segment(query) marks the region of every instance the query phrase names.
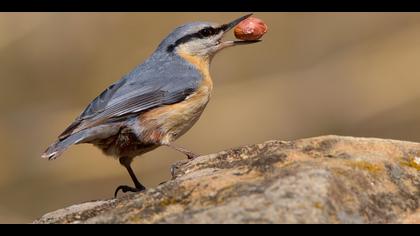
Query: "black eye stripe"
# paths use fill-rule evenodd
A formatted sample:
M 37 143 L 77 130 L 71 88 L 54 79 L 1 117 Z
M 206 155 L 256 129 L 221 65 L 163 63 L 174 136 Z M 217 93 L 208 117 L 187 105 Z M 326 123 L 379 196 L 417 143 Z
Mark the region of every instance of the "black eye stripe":
M 220 31 L 216 31 L 218 30 L 211 27 L 206 27 L 208 28 L 205 28 L 201 30 L 198 32 L 199 36 L 204 37 L 209 37 L 209 36 L 217 34 Z
M 190 34 L 186 35 L 179 39 L 173 44 L 168 46 L 167 50 L 168 52 L 172 52 L 174 49 L 176 47 L 181 44 L 185 43 L 195 38 L 204 38 L 219 34 L 223 29 L 223 26 L 217 28 L 207 27 L 195 33 Z

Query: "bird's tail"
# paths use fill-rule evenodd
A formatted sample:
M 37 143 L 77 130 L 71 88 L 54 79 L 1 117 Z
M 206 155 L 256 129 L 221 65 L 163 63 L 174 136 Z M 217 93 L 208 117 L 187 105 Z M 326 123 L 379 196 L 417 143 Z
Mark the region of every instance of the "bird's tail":
M 47 148 L 41 156 L 43 158 L 45 158 L 49 160 L 53 160 L 59 157 L 64 151 L 68 149 L 71 145 L 76 144 L 83 140 L 84 136 L 84 132 L 79 132 L 74 134 L 73 134 L 64 139 L 60 140 L 58 140 Z

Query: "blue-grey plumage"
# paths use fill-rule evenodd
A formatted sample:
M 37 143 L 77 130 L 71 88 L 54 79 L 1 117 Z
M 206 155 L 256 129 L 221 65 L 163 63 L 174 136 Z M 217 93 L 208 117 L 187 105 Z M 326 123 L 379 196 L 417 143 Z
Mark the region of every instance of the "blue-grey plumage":
M 91 102 L 69 127 L 59 136 L 58 140 L 47 149 L 42 156 L 49 159 L 54 159 L 61 155 L 71 144 L 91 143 L 97 146 L 107 154 L 120 158 L 120 163 L 126 166 L 137 188 L 142 186 L 137 180 L 129 167 L 132 158 L 162 145 L 169 145 L 188 130 L 199 118 L 202 112 L 208 103 L 213 85 L 209 72 L 209 65 L 214 55 L 221 49 L 236 45 L 252 43 L 243 41 L 222 41 L 222 36 L 250 14 L 228 24 L 220 25 L 215 23 L 201 22 L 190 23 L 177 28 L 162 41 L 152 55 L 143 63 L 135 68 L 121 79 L 110 86 Z M 187 154 L 190 152 L 181 148 L 175 148 Z

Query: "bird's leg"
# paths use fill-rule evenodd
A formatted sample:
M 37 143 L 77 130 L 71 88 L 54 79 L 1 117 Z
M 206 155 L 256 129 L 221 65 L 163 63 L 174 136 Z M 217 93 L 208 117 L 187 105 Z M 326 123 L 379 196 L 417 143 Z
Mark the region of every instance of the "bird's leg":
M 123 165 L 127 170 L 135 186 L 135 188 L 128 186 L 124 185 L 118 186 L 116 190 L 115 189 L 114 197 L 116 197 L 118 193 L 119 190 L 122 190 L 123 193 L 128 192 L 137 192 L 144 191 L 146 188 L 140 183 L 131 167 L 131 163 L 132 159 L 131 158 L 127 158 L 123 157 L 119 159 L 121 165 Z
M 199 156 L 199 155 L 196 154 L 184 148 L 180 147 L 177 146 L 171 143 L 167 144 L 164 144 L 164 145 L 174 149 L 186 155 L 189 160 L 191 160 Z

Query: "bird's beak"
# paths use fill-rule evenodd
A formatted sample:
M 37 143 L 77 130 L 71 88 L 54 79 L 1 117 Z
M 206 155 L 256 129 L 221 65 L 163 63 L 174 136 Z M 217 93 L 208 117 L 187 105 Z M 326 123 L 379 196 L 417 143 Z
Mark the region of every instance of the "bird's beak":
M 251 13 L 234 20 L 229 23 L 222 25 L 222 27 L 224 31 L 225 32 L 226 32 L 232 29 L 237 25 L 244 20 L 248 18 L 252 15 L 254 14 Z
M 234 20 L 229 23 L 225 24 L 224 23 L 221 27 L 223 31 L 223 35 L 224 35 L 229 31 L 239 24 L 241 22 L 249 17 L 254 14 L 251 13 Z M 236 40 L 234 41 L 225 41 L 220 44 L 222 44 L 220 49 L 232 46 L 250 44 L 259 42 L 262 40 Z

